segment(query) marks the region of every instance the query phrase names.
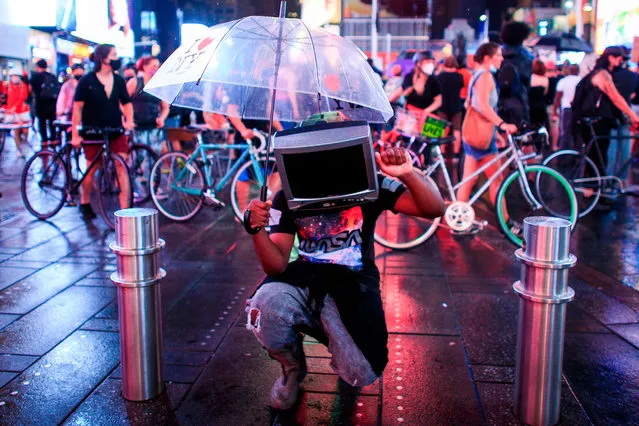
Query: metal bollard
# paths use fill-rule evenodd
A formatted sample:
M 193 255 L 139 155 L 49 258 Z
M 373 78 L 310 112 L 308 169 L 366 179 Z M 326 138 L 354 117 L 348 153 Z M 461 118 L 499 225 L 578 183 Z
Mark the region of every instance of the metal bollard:
M 559 421 L 564 339 L 567 303 L 574 299 L 574 291 L 568 285 L 568 269 L 574 266 L 577 260 L 575 256 L 569 253 L 571 226 L 570 221 L 549 217 L 531 217 L 524 220 L 524 234 L 525 248 L 516 251 L 516 256 L 522 264 L 520 281 L 513 284 L 514 291 L 521 297 L 519 311 L 514 402 L 515 412 L 523 423 L 530 425 L 556 425 Z
M 118 288 L 118 297 L 123 395 L 125 399 L 133 401 L 144 401 L 160 395 L 164 391 L 161 311 L 159 282 L 167 274 L 159 265 L 159 254 L 165 243 L 158 236 L 158 213 L 155 209 L 137 208 L 115 211 L 116 223 L 116 241 L 110 244 L 110 248 L 117 256 L 117 271 L 111 275 L 111 279 Z

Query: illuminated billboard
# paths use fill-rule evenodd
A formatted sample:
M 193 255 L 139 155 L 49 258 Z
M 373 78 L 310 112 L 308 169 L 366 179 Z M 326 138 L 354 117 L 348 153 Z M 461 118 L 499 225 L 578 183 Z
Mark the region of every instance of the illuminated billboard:
M 20 26 L 43 27 L 55 27 L 63 29 L 72 30 L 76 30 L 75 13 L 75 0 L 20 0 L 6 1 L 0 1 L 0 22 L 11 25 Z
M 301 9 L 301 18 L 309 27 L 318 27 L 328 25 L 339 25 L 341 21 L 341 14 L 342 0 L 304 0 Z
M 405 18 L 422 18 L 426 17 L 427 9 L 427 2 L 423 0 L 379 0 L 379 18 L 386 18 L 398 17 Z M 344 4 L 343 11 L 343 18 L 371 17 L 372 5 L 371 7 L 372 0 L 342 0 Z
M 76 4 L 76 12 L 77 30 L 73 32 L 74 35 L 97 43 L 107 43 L 115 45 L 120 56 L 128 58 L 134 58 L 134 36 L 131 23 L 132 9 L 132 0 L 75 0 Z
M 632 47 L 634 37 L 638 34 L 637 29 L 639 26 L 639 2 L 635 1 L 600 1 L 597 5 L 596 30 L 596 52 L 601 53 L 607 46 L 620 45 Z

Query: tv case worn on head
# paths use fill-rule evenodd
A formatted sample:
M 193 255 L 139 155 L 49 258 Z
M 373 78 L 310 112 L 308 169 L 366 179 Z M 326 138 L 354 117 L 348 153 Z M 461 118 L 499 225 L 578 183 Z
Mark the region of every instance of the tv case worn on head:
M 274 136 L 274 153 L 288 207 L 292 210 L 303 208 L 311 210 L 318 210 L 358 204 L 377 200 L 379 193 L 377 177 L 377 172 L 370 128 L 366 121 L 348 121 L 344 122 L 323 123 L 277 132 Z M 296 198 L 292 193 L 285 167 L 283 157 L 288 154 L 320 152 L 349 147 L 362 145 L 368 183 L 368 188 L 360 192 L 320 198 Z

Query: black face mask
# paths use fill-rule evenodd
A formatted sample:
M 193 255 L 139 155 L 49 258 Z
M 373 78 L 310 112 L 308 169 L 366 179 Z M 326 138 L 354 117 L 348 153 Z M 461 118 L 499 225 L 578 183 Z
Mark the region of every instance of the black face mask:
M 81 75 L 74 75 L 73 78 L 79 81 L 83 76 Z
M 133 76 L 127 76 L 123 78 L 125 79 L 124 80 L 127 82 L 135 77 Z
M 120 70 L 122 63 L 121 59 L 117 58 L 119 59 L 111 59 L 109 64 L 114 72 L 115 71 Z

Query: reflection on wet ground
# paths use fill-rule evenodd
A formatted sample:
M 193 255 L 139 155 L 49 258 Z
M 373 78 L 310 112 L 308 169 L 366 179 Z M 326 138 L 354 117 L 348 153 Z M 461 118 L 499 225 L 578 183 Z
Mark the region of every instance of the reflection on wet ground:
M 372 425 L 518 424 L 512 413 L 516 327 L 519 300 L 510 287 L 520 274 L 513 247 L 492 226 L 474 237 L 454 238 L 442 229 L 433 240 L 410 252 L 390 252 L 377 247 L 377 262 L 383 277 L 383 296 L 389 333 L 389 363 L 382 380 L 359 391 L 341 383 L 330 367 L 330 355 L 324 346 L 309 338 L 304 342 L 310 372 L 303 384 L 303 396 L 296 409 L 285 413 L 272 412 L 267 408 L 270 386 L 280 370 L 244 326 L 244 301 L 253 292 L 262 275 L 256 263 L 250 241 L 227 211 L 205 210 L 191 222 L 184 224 L 161 221 L 160 234 L 167 242 L 162 261 L 169 274 L 161 284 L 167 390 L 162 396 L 145 403 L 126 402 L 121 396 L 116 292 L 108 278 L 116 266 L 107 244 L 114 238 L 99 219 L 85 225 L 75 208 L 66 208 L 48 223 L 35 220 L 23 210 L 18 188 L 21 163 L 9 143 L 0 159 L 0 266 L 0 416 L 5 424 L 63 423 L 68 424 L 351 424 Z M 580 264 L 570 272 L 570 284 L 578 294 L 568 308 L 562 400 L 562 424 L 639 424 L 639 240 L 637 199 L 631 198 L 611 209 L 596 211 L 579 223 L 573 236 L 572 249 Z

